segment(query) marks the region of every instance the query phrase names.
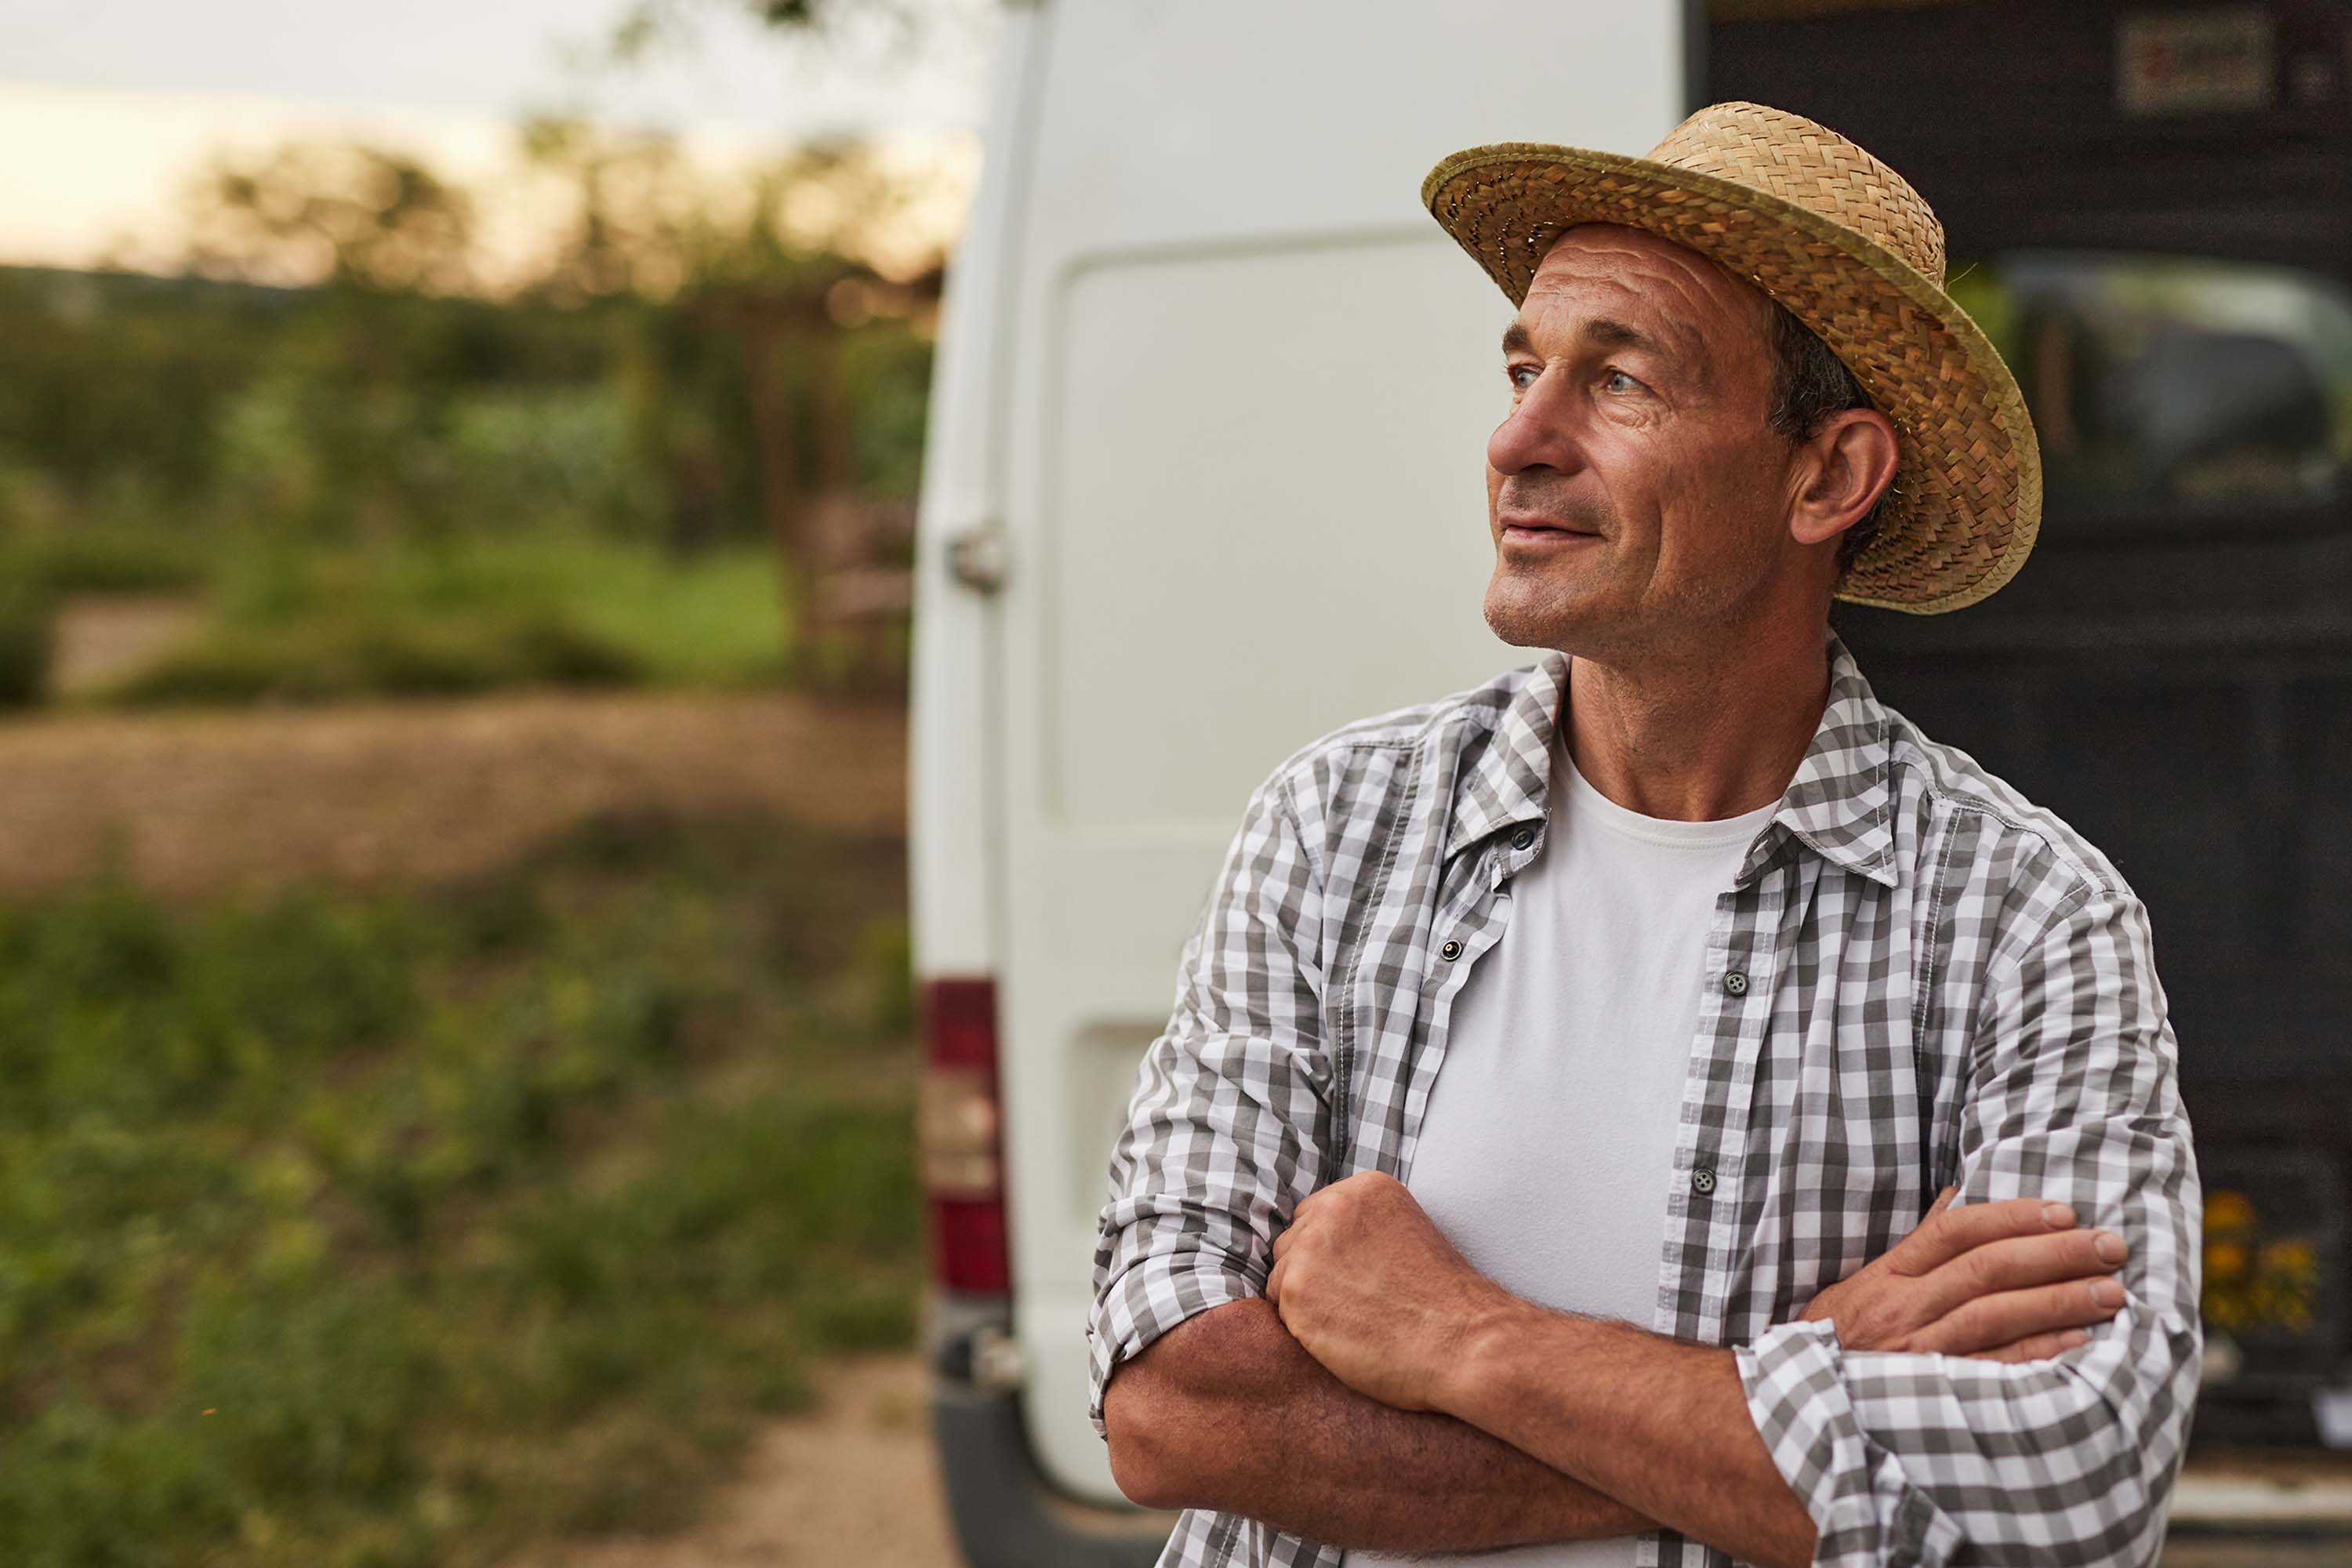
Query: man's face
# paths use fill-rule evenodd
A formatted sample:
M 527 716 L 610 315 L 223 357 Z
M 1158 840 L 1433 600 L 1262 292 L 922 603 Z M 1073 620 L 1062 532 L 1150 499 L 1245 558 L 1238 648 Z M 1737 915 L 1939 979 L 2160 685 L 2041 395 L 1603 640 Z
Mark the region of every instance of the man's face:
M 1772 374 L 1767 298 L 1692 250 L 1619 226 L 1587 225 L 1567 231 L 1544 257 L 1503 347 L 1512 406 L 1487 445 L 1489 517 L 1497 555 L 1484 609 L 1489 625 L 1507 643 L 1604 657 L 1680 647 L 1733 623 L 1778 576 L 1798 565 L 1786 525 L 1791 482 L 1791 447 L 1767 424 Z

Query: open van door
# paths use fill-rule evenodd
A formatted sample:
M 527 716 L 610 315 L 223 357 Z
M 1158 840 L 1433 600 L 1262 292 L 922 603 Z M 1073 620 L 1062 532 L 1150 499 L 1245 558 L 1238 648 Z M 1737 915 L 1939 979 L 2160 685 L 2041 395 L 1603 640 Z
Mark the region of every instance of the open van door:
M 1818 0 L 1717 0 L 1706 45 L 1709 97 L 1751 97 L 1815 117 L 1864 143 L 1915 181 L 1946 223 L 1954 290 L 2015 369 L 2040 432 L 2047 499 L 2034 559 L 2009 587 L 1962 615 L 1920 617 L 1840 605 L 1833 617 L 1880 694 L 1937 739 L 1966 750 L 2102 847 L 2148 906 L 2204 1186 L 2206 1368 L 2195 1427 L 2201 1444 L 2352 1447 L 2352 1056 L 2341 1021 L 2352 1008 L 2352 837 L 2343 804 L 2352 794 L 2352 5 L 2338 0 L 2189 5 L 1991 0 L 1923 7 Z M 2203 1479 L 2195 1452 L 2174 1496 L 2175 1531 L 2273 1513 L 2331 1530 L 2330 1562 L 2352 1557 L 2352 1466 L 2304 1457 L 2295 1486 Z
M 1480 614 L 1493 558 L 1482 488 L 1484 442 L 1508 403 L 1496 345 L 1510 308 L 1418 205 L 1419 182 L 1443 154 L 1486 142 L 1539 139 L 1642 153 L 1689 111 L 1682 4 L 1483 2 L 1436 7 L 1196 3 L 1049 5 L 1015 11 L 1020 63 L 1003 79 L 980 223 L 950 278 L 948 333 L 988 342 L 995 371 L 938 384 L 933 444 L 996 426 L 1002 480 L 988 517 L 927 498 L 916 690 L 916 942 L 920 971 L 983 966 L 989 979 L 1010 1295 L 992 1321 L 967 1298 L 943 1316 L 942 1363 L 1009 1392 L 1034 1478 L 1064 1498 L 1120 1501 L 1087 1414 L 1091 1259 L 1108 1159 L 1144 1048 L 1167 1023 L 1179 959 L 1251 790 L 1286 754 L 1340 723 L 1467 687 L 1532 657 L 1494 639 Z M 1053 1534 L 1010 1489 L 1003 1443 L 942 1428 L 943 1457 L 968 1554 L 977 1562 L 1018 1535 L 1034 1563 Z M 984 808 L 940 809 L 960 761 L 985 766 L 987 854 L 939 841 Z M 991 589 L 952 588 L 948 532 L 980 521 Z M 968 719 L 929 711 L 945 700 L 969 704 Z

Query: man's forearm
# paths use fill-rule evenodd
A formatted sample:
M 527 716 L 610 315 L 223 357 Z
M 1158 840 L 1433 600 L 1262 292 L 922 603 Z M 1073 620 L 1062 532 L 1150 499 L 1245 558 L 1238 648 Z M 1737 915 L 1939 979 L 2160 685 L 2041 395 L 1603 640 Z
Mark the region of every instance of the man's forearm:
M 1682 1531 L 1748 1561 L 1767 1564 L 1803 1564 L 1813 1556 L 1816 1531 L 1808 1513 L 1777 1470 L 1748 1412 L 1732 1352 L 1674 1342 L 1622 1323 L 1553 1312 L 1521 1302 L 1478 1333 L 1439 1397 L 1444 1409 Z
M 1141 1475 L 1147 1500 L 1169 1507 L 1206 1507 L 1235 1512 L 1327 1545 L 1393 1552 L 1464 1552 L 1533 1542 L 1609 1538 L 1651 1528 L 1641 1515 L 1503 1441 L 1447 1415 L 1398 1410 L 1349 1389 L 1302 1348 L 1267 1301 L 1252 1300 L 1220 1306 L 1176 1326 L 1114 1375 L 1104 1398 L 1116 1471 Z

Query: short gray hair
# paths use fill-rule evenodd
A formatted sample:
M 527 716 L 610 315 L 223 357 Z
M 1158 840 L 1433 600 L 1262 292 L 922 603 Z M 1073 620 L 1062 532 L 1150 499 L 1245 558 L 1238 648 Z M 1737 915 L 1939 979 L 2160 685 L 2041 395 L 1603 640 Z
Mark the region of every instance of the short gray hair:
M 1852 409 L 1875 407 L 1851 371 L 1832 350 L 1783 305 L 1768 298 L 1771 317 L 1768 339 L 1774 372 L 1767 418 L 1768 426 L 1793 445 L 1815 436 L 1832 415 Z M 1887 500 L 1894 492 L 1892 487 L 1839 539 L 1837 566 L 1840 576 L 1877 534 Z

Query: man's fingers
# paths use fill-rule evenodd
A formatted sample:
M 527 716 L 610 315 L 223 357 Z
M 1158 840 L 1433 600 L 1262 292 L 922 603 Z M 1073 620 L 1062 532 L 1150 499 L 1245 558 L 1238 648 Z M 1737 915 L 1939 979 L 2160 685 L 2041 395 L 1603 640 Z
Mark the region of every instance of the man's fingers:
M 1278 1302 L 1282 1277 L 1288 1259 L 1277 1258 L 1268 1277 L 1265 1289 L 1265 1299 L 1271 1302 Z
M 2111 1279 L 2043 1286 L 1978 1297 L 1912 1335 L 1908 1348 L 1969 1356 L 2044 1333 L 2098 1324 L 2114 1316 L 2124 1302 L 2122 1285 Z
M 2071 1206 L 2026 1197 L 1990 1203 L 1948 1207 L 1938 1213 L 1932 1211 L 1889 1256 L 1901 1255 L 1902 1273 L 1916 1275 L 1938 1267 L 1961 1254 L 1995 1240 L 2072 1229 L 2076 1220 Z
M 1932 1321 L 1955 1310 L 1968 1300 L 2000 1292 L 2113 1274 L 2124 1262 L 2127 1253 L 2122 1238 L 2110 1232 L 2080 1228 L 1998 1239 L 1972 1249 L 1931 1271 L 1920 1283 L 1927 1294 L 1921 1319 Z
M 1973 1358 L 2012 1363 L 2051 1359 L 2087 1343 L 2089 1336 L 2083 1329 L 2074 1329 L 2040 1334 L 1990 1350 L 1974 1352 Z

